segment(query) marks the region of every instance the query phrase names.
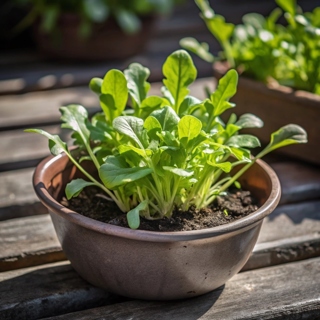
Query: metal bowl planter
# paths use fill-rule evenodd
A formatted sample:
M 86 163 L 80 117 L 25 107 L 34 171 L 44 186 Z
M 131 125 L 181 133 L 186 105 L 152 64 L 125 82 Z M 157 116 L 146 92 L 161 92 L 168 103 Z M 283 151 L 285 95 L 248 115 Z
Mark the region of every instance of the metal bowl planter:
M 250 256 L 259 234 L 263 219 L 274 210 L 280 198 L 280 185 L 277 177 L 273 170 L 261 160 L 257 161 L 239 180 L 243 188 L 251 191 L 259 202 L 260 208 L 250 215 L 231 223 L 217 227 L 195 231 L 177 232 L 156 232 L 130 229 L 100 222 L 77 213 L 61 205 L 59 201 L 63 195 L 66 183 L 80 174 L 64 154 L 59 156 L 46 158 L 38 166 L 35 172 L 33 181 L 35 190 L 42 203 L 49 209 L 54 226 L 64 252 L 74 268 L 82 277 L 92 284 L 117 294 L 133 298 L 153 300 L 168 300 L 192 297 L 206 293 L 219 287 L 240 271 Z
M 308 143 L 279 149 L 275 151 L 279 153 L 297 158 L 320 165 L 320 154 L 319 143 L 320 127 L 318 123 L 318 119 L 320 114 L 320 96 L 307 91 L 295 90 L 289 87 L 278 85 L 265 84 L 247 77 L 240 75 L 236 94 L 231 100 L 237 105 L 236 110 L 232 111 L 238 114 L 251 113 L 263 119 L 265 123 L 264 127 L 257 130 L 247 130 L 247 132 L 252 133 L 264 143 L 270 142 L 270 132 L 274 132 L 278 128 L 289 123 L 295 123 L 305 128 L 308 134 Z M 214 75 L 218 80 L 229 70 L 228 65 L 223 62 L 215 62 L 213 66 Z

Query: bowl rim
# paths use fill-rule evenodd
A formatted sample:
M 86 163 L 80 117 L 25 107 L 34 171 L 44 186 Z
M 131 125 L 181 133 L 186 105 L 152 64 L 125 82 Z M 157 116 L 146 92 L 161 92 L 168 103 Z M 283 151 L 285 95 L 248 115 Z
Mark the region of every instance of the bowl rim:
M 275 172 L 270 166 L 260 159 L 256 160 L 256 165 L 258 165 L 263 169 L 270 179 L 271 185 L 271 191 L 265 203 L 255 211 L 249 215 L 233 222 L 215 227 L 198 230 L 169 232 L 164 232 L 141 230 L 135 230 L 106 223 L 87 217 L 65 207 L 52 197 L 43 182 L 43 178 L 49 168 L 58 162 L 64 160 L 65 154 L 61 154 L 57 156 L 50 156 L 42 160 L 37 166 L 33 175 L 33 186 L 36 193 L 41 202 L 48 208 L 51 214 L 55 214 L 66 219 L 70 222 L 99 233 L 128 239 L 144 241 L 161 242 L 191 241 L 198 239 L 204 239 L 223 235 L 231 233 L 239 233 L 252 228 L 260 222 L 276 208 L 280 200 L 281 194 L 281 189 L 279 180 Z

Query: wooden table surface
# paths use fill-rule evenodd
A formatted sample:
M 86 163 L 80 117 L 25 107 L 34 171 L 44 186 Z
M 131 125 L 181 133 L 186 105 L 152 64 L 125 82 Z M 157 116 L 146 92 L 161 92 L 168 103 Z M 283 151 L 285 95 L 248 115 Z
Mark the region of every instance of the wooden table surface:
M 0 55 L 1 70 L 0 75 L 0 279 L 0 319 L 168 319 L 320 319 L 320 168 L 297 160 L 275 156 L 267 159 L 278 175 L 282 185 L 282 196 L 280 205 L 264 222 L 258 242 L 249 260 L 241 272 L 220 288 L 203 296 L 182 301 L 160 302 L 135 300 L 117 296 L 95 287 L 82 280 L 73 269 L 63 253 L 56 236 L 48 213 L 35 196 L 31 183 L 32 174 L 37 163 L 48 154 L 47 141 L 41 136 L 24 133 L 22 129 L 29 127 L 41 127 L 48 131 L 61 134 L 70 141 L 70 133 L 59 128 L 59 106 L 71 103 L 84 104 L 93 113 L 99 109 L 97 97 L 90 92 L 86 85 L 92 76 L 102 76 L 111 68 L 124 68 L 129 61 L 101 63 L 83 66 L 76 65 L 52 64 L 38 59 L 35 53 L 30 54 Z M 203 39 L 207 38 L 204 28 L 193 19 L 197 13 L 192 6 L 188 5 L 167 21 L 163 21 L 156 36 L 147 51 L 136 58 L 146 62 L 154 75 L 152 81 L 161 80 L 161 65 L 168 54 L 179 47 L 178 40 L 183 36 L 199 34 Z M 192 93 L 200 98 L 204 96 L 204 87 L 214 88 L 215 83 L 209 66 L 197 60 L 201 76 L 192 87 Z M 39 79 L 51 74 L 57 78 L 70 72 L 77 80 L 67 86 L 57 80 L 51 88 L 39 86 Z M 153 92 L 159 92 L 161 84 L 155 81 L 152 85 Z M 23 79 L 24 86 L 14 86 L 12 80 Z M 18 61 L 18 67 L 9 72 L 14 61 Z M 186 17 L 190 17 L 191 30 L 186 23 Z M 245 8 L 236 5 L 233 12 Z M 170 26 L 176 29 L 171 35 Z M 265 1 L 265 11 L 270 3 Z

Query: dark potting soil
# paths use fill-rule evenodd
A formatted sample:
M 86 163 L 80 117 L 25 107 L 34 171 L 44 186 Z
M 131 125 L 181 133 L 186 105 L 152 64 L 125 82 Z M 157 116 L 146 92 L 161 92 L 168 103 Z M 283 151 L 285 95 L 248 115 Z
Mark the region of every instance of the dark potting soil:
M 197 211 L 193 206 L 186 213 L 176 209 L 173 213 L 172 218 L 167 218 L 152 221 L 141 218 L 139 229 L 143 230 L 158 231 L 185 231 L 205 229 L 229 223 L 244 217 L 258 209 L 256 202 L 249 191 L 242 191 L 236 190 L 224 196 L 218 196 L 215 202 L 208 207 Z M 102 222 L 124 227 L 128 227 L 126 215 L 119 210 L 115 203 L 106 199 L 96 187 L 88 187 L 82 191 L 80 195 L 70 200 L 63 199 L 61 203 L 65 206 L 83 215 Z

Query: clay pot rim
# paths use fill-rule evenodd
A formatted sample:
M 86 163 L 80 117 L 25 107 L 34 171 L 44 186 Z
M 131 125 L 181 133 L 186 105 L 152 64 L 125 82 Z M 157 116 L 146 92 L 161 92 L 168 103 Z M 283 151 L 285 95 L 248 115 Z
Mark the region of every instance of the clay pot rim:
M 256 164 L 260 166 L 266 173 L 270 179 L 271 187 L 271 192 L 264 204 L 254 212 L 247 216 L 236 221 L 216 227 L 198 230 L 188 231 L 166 232 L 161 232 L 141 230 L 134 230 L 127 228 L 104 223 L 82 215 L 65 207 L 53 198 L 43 183 L 43 179 L 48 169 L 67 156 L 64 153 L 57 156 L 50 156 L 41 161 L 36 168 L 33 177 L 33 186 L 38 197 L 43 204 L 52 212 L 61 216 L 66 219 L 83 227 L 101 233 L 128 239 L 155 242 L 169 242 L 190 241 L 198 239 L 204 239 L 216 236 L 222 236 L 226 234 L 242 232 L 255 226 L 275 209 L 280 199 L 281 193 L 281 189 L 279 180 L 276 174 L 272 168 L 262 160 L 257 160 Z

